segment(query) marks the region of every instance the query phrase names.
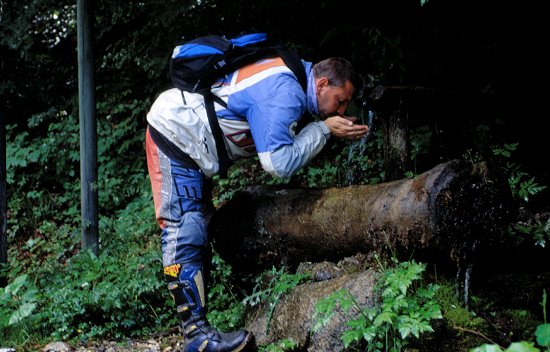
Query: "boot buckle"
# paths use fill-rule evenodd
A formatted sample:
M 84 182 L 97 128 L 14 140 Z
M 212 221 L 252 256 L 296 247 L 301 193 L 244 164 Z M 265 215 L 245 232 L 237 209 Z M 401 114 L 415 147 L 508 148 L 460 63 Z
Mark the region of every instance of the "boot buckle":
M 198 348 L 198 352 L 200 352 L 204 351 L 204 350 L 207 346 L 209 342 L 208 339 L 205 339 Z
M 192 332 L 197 329 L 197 325 L 193 324 L 185 327 L 184 328 L 185 334 L 188 335 Z
M 195 304 L 183 304 L 178 306 L 177 305 L 177 309 L 176 307 L 178 313 L 183 313 L 187 312 L 195 307 Z

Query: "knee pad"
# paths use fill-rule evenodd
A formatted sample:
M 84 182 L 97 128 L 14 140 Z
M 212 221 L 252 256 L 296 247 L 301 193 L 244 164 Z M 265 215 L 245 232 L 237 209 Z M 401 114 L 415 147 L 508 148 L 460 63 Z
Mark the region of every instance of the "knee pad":
M 163 230 L 161 242 L 163 257 L 163 261 L 164 267 L 173 263 L 202 263 L 204 254 L 208 246 L 208 238 L 206 226 L 203 214 L 199 212 L 189 212 L 184 214 L 178 223 L 172 223 Z
M 176 264 L 164 268 L 164 273 L 169 281 L 168 286 L 170 293 L 174 299 L 178 312 L 185 318 L 191 316 L 200 316 L 205 315 L 205 311 L 206 299 L 205 295 L 203 271 L 202 265 Z

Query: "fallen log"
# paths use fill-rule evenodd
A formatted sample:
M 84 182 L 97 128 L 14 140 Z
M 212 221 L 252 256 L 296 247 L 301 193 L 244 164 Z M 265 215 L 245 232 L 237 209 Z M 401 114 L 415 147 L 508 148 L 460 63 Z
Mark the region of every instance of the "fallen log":
M 255 273 L 283 265 L 292 270 L 302 262 L 334 261 L 360 253 L 388 253 L 401 259 L 415 258 L 428 263 L 440 263 L 442 268 L 449 267 L 455 269 L 467 260 L 466 256 L 477 243 L 503 229 L 512 218 L 511 195 L 507 183 L 490 171 L 485 163 L 473 164 L 455 160 L 438 165 L 412 179 L 405 179 L 373 185 L 320 189 L 292 189 L 270 186 L 252 186 L 237 194 L 214 213 L 209 228 L 215 250 L 238 271 Z

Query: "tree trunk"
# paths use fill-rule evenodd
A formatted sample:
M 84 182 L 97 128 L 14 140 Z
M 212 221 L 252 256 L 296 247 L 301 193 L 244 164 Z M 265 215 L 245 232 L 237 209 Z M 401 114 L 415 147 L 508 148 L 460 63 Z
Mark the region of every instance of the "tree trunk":
M 412 169 L 411 165 L 409 136 L 408 119 L 408 108 L 406 103 L 401 99 L 394 110 L 390 112 L 384 112 L 380 113 L 383 122 L 384 134 L 384 167 L 385 181 L 393 181 L 403 178 L 406 172 Z
M 320 189 L 288 189 L 264 186 L 249 187 L 219 208 L 213 216 L 209 229 L 216 252 L 238 271 L 255 273 L 283 265 L 293 270 L 302 262 L 337 261 L 342 258 L 360 253 L 389 253 L 401 259 L 408 259 L 412 256 L 429 263 L 441 263 L 456 268 L 477 242 L 502 229 L 511 220 L 510 193 L 507 184 L 491 174 L 484 163 L 473 165 L 454 160 L 437 166 L 412 179 L 405 179 L 373 185 Z

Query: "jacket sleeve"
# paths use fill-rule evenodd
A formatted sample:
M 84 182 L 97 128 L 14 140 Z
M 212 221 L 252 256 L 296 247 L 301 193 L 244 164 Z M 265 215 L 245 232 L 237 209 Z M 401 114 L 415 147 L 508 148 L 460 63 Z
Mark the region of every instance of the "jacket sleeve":
M 305 94 L 296 79 L 279 81 L 271 86 L 271 94 L 267 95 L 269 98 L 262 100 L 251 106 L 247 112 L 247 117 L 261 164 L 265 171 L 276 177 L 289 177 L 307 164 L 322 150 L 330 135 L 328 127 L 321 121 L 311 123 L 301 130 L 299 134 L 295 135 L 296 125 L 305 110 Z M 284 78 L 279 75 L 279 79 Z
M 229 99 L 232 110 L 245 116 L 249 124 L 255 147 L 264 170 L 276 177 L 289 177 L 309 162 L 322 150 L 330 135 L 329 129 L 322 121 L 310 123 L 296 135 L 295 131 L 297 123 L 306 110 L 306 96 L 298 82 L 288 68 L 284 67 L 285 72 L 264 77 L 253 85 L 232 94 Z
M 258 153 L 260 161 L 264 170 L 276 177 L 290 177 L 301 168 L 305 166 L 322 150 L 330 136 L 330 131 L 323 121 L 311 122 L 303 128 L 299 134 L 295 136 L 292 143 L 280 146 L 277 150 L 262 152 Z

